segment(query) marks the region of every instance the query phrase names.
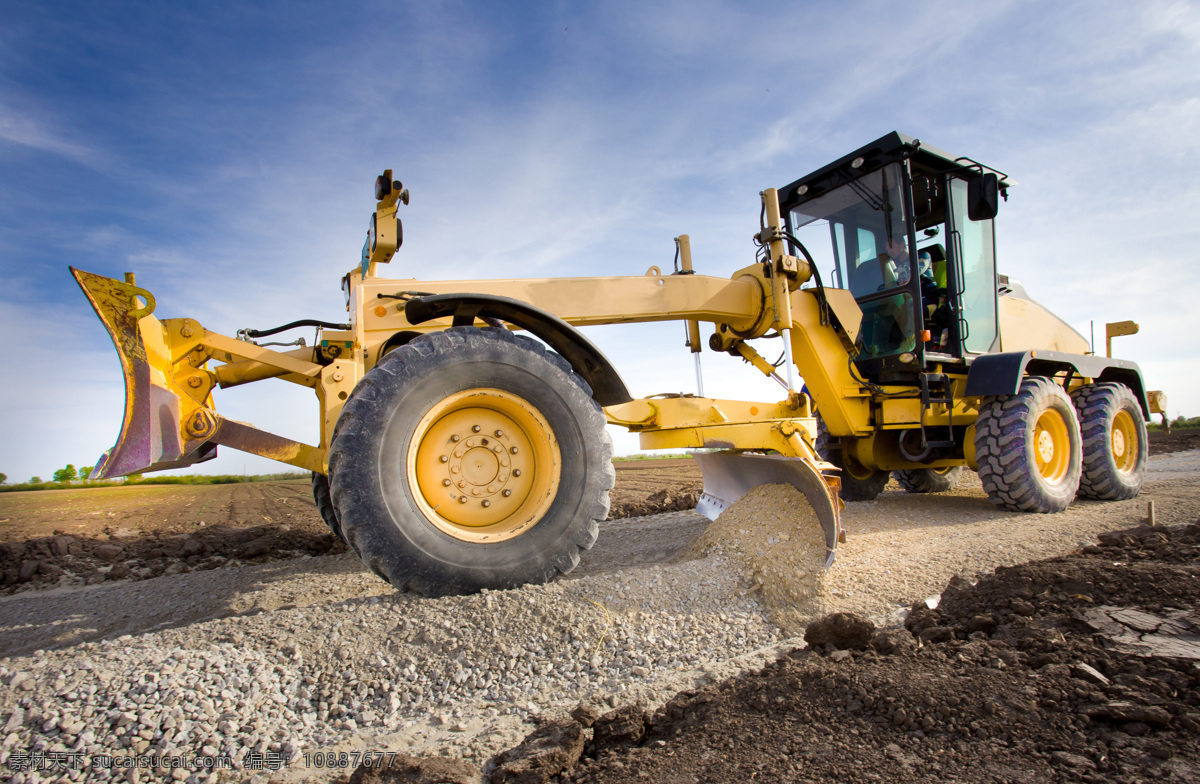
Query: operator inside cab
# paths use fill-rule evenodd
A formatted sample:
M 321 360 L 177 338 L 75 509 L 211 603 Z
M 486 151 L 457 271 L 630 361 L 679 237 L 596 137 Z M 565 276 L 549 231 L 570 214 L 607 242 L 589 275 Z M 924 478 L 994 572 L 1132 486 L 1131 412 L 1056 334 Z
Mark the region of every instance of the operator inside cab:
M 936 362 L 969 361 L 971 355 L 994 351 L 998 341 L 993 223 L 994 212 L 971 211 L 970 184 L 983 177 L 980 164 L 945 154 L 894 133 L 780 190 L 790 232 L 805 246 L 820 269 L 829 271 L 826 284 L 850 290 L 861 312 L 854 362 L 862 377 L 876 383 L 908 383 L 915 373 L 925 371 L 927 359 Z

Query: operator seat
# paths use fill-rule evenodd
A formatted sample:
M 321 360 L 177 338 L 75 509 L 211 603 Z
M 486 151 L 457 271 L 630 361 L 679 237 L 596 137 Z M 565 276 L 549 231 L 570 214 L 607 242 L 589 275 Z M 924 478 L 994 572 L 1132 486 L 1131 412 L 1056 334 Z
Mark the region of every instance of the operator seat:
M 876 292 L 882 289 L 884 285 L 882 266 L 886 262 L 874 257 L 865 260 L 852 270 L 849 278 L 850 290 L 856 299 Z

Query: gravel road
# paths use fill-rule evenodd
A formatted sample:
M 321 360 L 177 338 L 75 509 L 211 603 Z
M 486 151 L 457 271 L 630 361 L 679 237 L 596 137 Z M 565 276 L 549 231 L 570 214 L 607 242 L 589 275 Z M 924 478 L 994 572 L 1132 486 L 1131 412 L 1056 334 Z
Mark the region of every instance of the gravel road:
M 606 522 L 597 544 L 572 576 L 541 587 L 432 600 L 394 593 L 345 554 L 204 571 L 55 592 L 27 593 L 0 600 L 0 737 L 0 780 L 23 755 L 76 752 L 89 761 L 101 754 L 228 755 L 241 778 L 256 761 L 291 759 L 284 780 L 328 780 L 330 771 L 305 765 L 305 752 L 371 750 L 445 753 L 483 765 L 493 753 L 516 744 L 530 729 L 532 717 L 563 714 L 580 702 L 611 706 L 640 701 L 659 705 L 675 693 L 760 666 L 797 642 L 774 624 L 756 599 L 753 578 L 741 560 L 718 553 L 687 561 L 683 555 L 708 522 L 691 511 Z M 1154 500 L 1159 524 L 1174 525 L 1195 521 L 1200 490 L 1200 450 L 1152 457 L 1147 485 L 1138 499 L 1110 504 L 1078 502 L 1062 515 L 1032 516 L 998 511 L 988 502 L 972 473 L 951 494 L 913 497 L 893 489 L 871 503 L 850 505 L 843 514 L 849 538 L 822 587 L 825 611 L 853 611 L 885 623 L 899 619 L 899 609 L 939 590 L 954 573 L 975 576 L 1001 565 L 1070 552 L 1102 532 L 1139 524 Z M 209 771 L 143 769 L 143 778 L 215 782 Z M 125 771 L 94 769 L 67 772 L 68 780 L 125 779 Z M 21 784 L 58 777 L 19 771 L 10 779 Z

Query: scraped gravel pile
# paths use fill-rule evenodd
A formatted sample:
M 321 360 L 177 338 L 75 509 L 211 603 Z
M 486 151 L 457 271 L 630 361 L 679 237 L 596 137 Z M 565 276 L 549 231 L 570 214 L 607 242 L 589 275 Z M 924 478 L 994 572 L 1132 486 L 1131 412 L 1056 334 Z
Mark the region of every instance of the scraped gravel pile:
M 756 597 L 775 623 L 790 633 L 798 632 L 809 619 L 820 613 L 822 605 L 822 585 L 825 574 L 826 546 L 822 530 L 814 512 L 800 492 L 790 485 L 766 485 L 755 488 L 723 513 L 694 543 L 687 554 L 695 558 L 713 554 L 731 559 L 732 565 L 752 587 Z

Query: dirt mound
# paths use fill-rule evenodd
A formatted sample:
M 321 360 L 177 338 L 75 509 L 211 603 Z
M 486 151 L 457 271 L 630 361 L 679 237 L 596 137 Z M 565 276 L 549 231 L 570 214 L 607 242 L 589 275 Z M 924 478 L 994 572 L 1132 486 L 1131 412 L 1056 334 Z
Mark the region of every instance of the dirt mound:
M 643 499 L 620 499 L 610 505 L 609 519 L 616 519 L 645 516 L 673 511 L 684 511 L 694 509 L 699 501 L 699 490 L 674 490 L 662 489 L 648 495 Z
M 1115 535 L 1077 555 L 1001 569 L 974 585 L 962 579 L 951 581 L 937 610 L 920 605 L 909 617 L 908 629 L 883 633 L 909 636 L 913 643 L 895 647 L 893 656 L 871 650 L 822 655 L 812 649 L 799 650 L 759 672 L 697 691 L 683 692 L 655 714 L 640 745 L 627 751 L 598 744 L 563 781 L 586 782 L 880 781 L 919 782 L 934 780 L 988 782 L 1200 780 L 1200 754 L 1193 741 L 1200 730 L 1200 665 L 1188 657 L 1130 653 L 1088 620 L 1099 603 L 1157 616 L 1195 612 L 1200 592 L 1195 565 L 1200 555 L 1199 524 L 1173 530 L 1141 528 Z
M 826 556 L 824 535 L 815 514 L 802 493 L 788 485 L 767 485 L 756 487 L 723 512 L 689 549 L 685 558 L 699 558 L 714 555 L 727 558 L 738 564 L 760 602 L 778 626 L 790 632 L 798 632 L 806 622 L 820 612 Z
M 815 620 L 806 627 L 803 638 L 807 644 L 814 647 L 828 645 L 837 650 L 864 650 L 871 642 L 876 628 L 872 622 L 850 613 L 834 613 Z

